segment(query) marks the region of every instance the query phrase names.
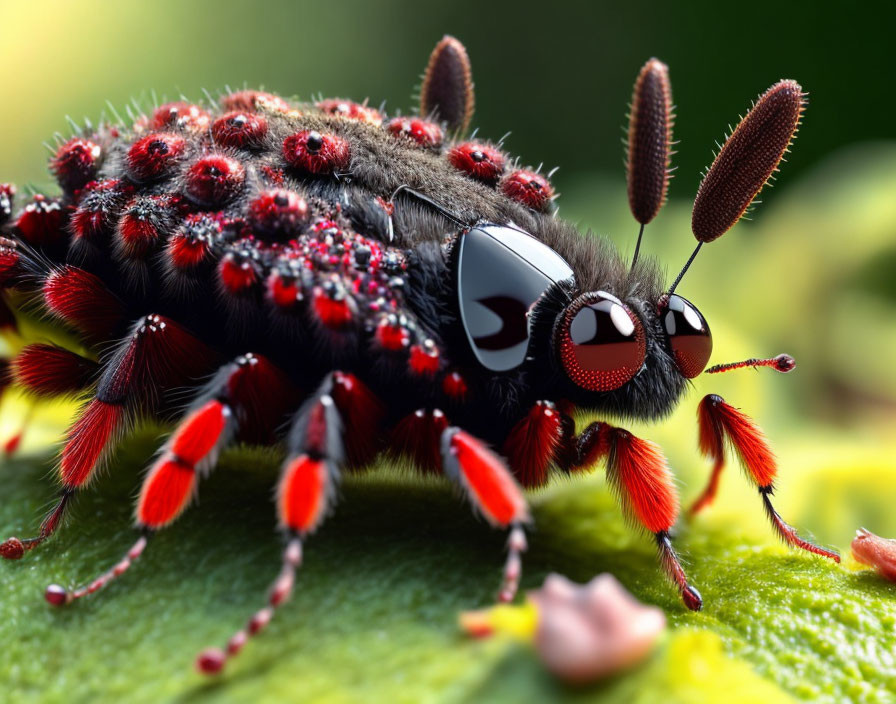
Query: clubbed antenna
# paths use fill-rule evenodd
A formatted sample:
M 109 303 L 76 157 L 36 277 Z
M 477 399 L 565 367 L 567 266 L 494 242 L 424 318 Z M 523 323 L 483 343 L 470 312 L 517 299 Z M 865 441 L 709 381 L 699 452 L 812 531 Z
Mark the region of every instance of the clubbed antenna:
M 645 225 L 655 218 L 666 199 L 670 174 L 670 164 L 673 122 L 671 89 L 668 67 L 656 58 L 650 58 L 642 68 L 634 85 L 629 122 L 627 144 L 627 179 L 629 203 L 634 218 L 641 224 L 632 264 L 637 261 Z
M 806 102 L 801 86 L 793 80 L 782 80 L 763 94 L 727 139 L 701 183 L 695 202 L 692 219 L 692 231 L 699 242 L 711 242 L 729 230 L 743 215 L 763 187 L 777 170 L 797 131 Z
M 761 95 L 752 108 L 728 137 L 704 177 L 697 194 L 692 215 L 692 231 L 699 242 L 668 292 L 673 292 L 705 243 L 714 241 L 730 229 L 745 213 L 761 190 L 776 172 L 798 129 L 806 103 L 806 95 L 798 83 L 789 79 L 778 82 Z
M 420 97 L 420 115 L 425 116 L 433 115 L 446 123 L 449 129 L 462 132 L 466 130 L 471 120 L 474 109 L 474 89 L 470 62 L 466 50 L 461 42 L 453 37 L 446 35 L 436 46 L 431 55 L 424 75 Z

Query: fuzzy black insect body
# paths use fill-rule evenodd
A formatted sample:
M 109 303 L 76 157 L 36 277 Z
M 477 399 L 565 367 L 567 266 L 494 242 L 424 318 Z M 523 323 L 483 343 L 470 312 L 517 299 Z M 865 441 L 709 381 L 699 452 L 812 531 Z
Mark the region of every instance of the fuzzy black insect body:
M 689 608 L 700 609 L 703 601 L 686 577 L 668 537 L 678 515 L 678 498 L 665 460 L 656 445 L 601 421 L 577 431 L 571 415 L 575 407 L 618 418 L 658 420 L 667 415 L 708 361 L 713 346 L 707 322 L 692 304 L 665 286 L 655 261 L 643 257 L 629 266 L 605 240 L 584 236 L 553 214 L 551 183 L 537 171 L 515 168 L 499 146 L 461 138 L 473 111 L 472 79 L 466 50 L 450 37 L 437 45 L 425 76 L 420 116 L 386 119 L 378 110 L 342 99 L 299 105 L 256 90 L 225 95 L 218 106 L 166 103 L 130 125 L 102 125 L 61 144 L 51 163 L 63 195 L 37 196 L 14 211 L 15 188 L 0 185 L 0 280 L 20 308 L 36 305 L 81 336 L 96 359 L 45 343 L 27 346 L 11 364 L 12 379 L 37 395 L 80 392 L 86 401 L 67 434 L 58 467 L 62 496 L 33 539 L 10 538 L 0 545 L 0 556 L 16 560 L 54 534 L 73 494 L 89 485 L 115 445 L 142 416 L 154 415 L 176 426 L 144 480 L 135 513 L 142 536 L 121 563 L 83 589 L 48 588 L 47 601 L 66 605 L 124 574 L 145 548 L 147 538 L 179 517 L 229 442 L 282 443 L 285 453 L 276 506 L 288 546 L 268 603 L 222 650 L 205 651 L 197 662 L 204 672 L 216 672 L 263 628 L 290 593 L 306 540 L 326 516 L 342 474 L 368 466 L 381 451 L 411 459 L 423 472 L 443 474 L 462 487 L 476 511 L 511 535 L 500 599 L 514 599 L 530 515 L 522 489 L 544 485 L 553 472 L 579 472 L 602 460 L 631 518 L 654 534 L 663 566 Z M 789 146 L 804 105 L 800 87 L 788 80 L 766 93 L 725 145 L 705 181 L 694 212 L 699 244 L 716 238 L 737 220 Z M 642 226 L 656 215 L 665 196 L 671 132 L 670 96 L 666 66 L 652 59 L 635 86 L 628 174 L 632 209 Z M 716 465 L 699 507 L 710 502 L 729 440 L 754 478 L 772 522 L 784 540 L 831 558 L 839 557 L 800 539 L 770 506 L 776 463 L 759 430 L 741 413 L 714 395 L 700 405 L 701 449 Z M 183 388 L 191 388 L 192 402 L 183 410 Z

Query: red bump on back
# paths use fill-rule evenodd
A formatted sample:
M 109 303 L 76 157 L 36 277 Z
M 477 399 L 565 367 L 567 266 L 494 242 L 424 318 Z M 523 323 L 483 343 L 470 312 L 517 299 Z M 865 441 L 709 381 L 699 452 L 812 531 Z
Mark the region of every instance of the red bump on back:
M 261 193 L 248 204 L 248 219 L 254 233 L 264 236 L 286 239 L 301 233 L 309 218 L 309 210 L 307 202 L 296 192 L 285 189 L 276 189 Z
M 510 198 L 524 205 L 533 210 L 541 212 L 547 210 L 554 196 L 554 192 L 550 183 L 546 178 L 535 172 L 526 170 L 517 170 L 506 177 L 501 185 L 503 192 Z
M 65 192 L 72 193 L 82 188 L 88 183 L 96 178 L 97 170 L 102 151 L 99 145 L 87 139 L 75 137 L 62 144 L 56 152 L 50 163 L 51 168 L 58 182 Z
M 165 104 L 157 108 L 153 113 L 150 124 L 153 129 L 160 129 L 173 128 L 195 130 L 203 130 L 208 128 L 211 116 L 203 109 L 196 105 L 180 101 Z
M 126 159 L 126 167 L 130 176 L 138 182 L 156 180 L 170 175 L 184 154 L 186 147 L 186 141 L 179 135 L 168 133 L 154 133 L 140 139 L 133 143 L 128 151 Z
M 243 90 L 224 96 L 220 101 L 222 108 L 228 111 L 248 111 L 269 110 L 275 112 L 288 112 L 290 108 L 286 101 L 278 96 L 265 92 L 253 90 Z
M 478 180 L 491 185 L 496 184 L 503 173 L 505 166 L 505 157 L 499 150 L 484 144 L 469 142 L 454 146 L 448 153 L 448 160 L 455 168 Z
M 395 117 L 387 123 L 386 128 L 392 135 L 408 139 L 422 147 L 436 149 L 440 147 L 444 139 L 444 133 L 441 127 L 436 123 L 417 118 L 401 117 Z
M 263 144 L 268 131 L 267 121 L 263 115 L 247 111 L 235 111 L 224 115 L 215 120 L 212 126 L 212 135 L 216 143 L 222 146 L 238 149 L 249 149 L 260 148 Z
M 380 112 L 366 105 L 357 103 L 349 100 L 337 99 L 325 99 L 317 103 L 316 106 L 319 110 L 332 115 L 358 121 L 377 126 L 382 124 L 383 118 Z
M 296 169 L 310 174 L 319 175 L 329 174 L 346 169 L 349 164 L 351 154 L 349 144 L 341 137 L 330 134 L 322 134 L 313 130 L 304 130 L 285 138 L 282 149 L 283 157 L 289 165 Z
M 239 193 L 243 186 L 245 178 L 245 169 L 239 161 L 228 156 L 218 154 L 204 157 L 193 164 L 187 172 L 185 179 L 185 195 L 191 200 L 201 207 L 211 208 L 223 206 L 231 200 Z

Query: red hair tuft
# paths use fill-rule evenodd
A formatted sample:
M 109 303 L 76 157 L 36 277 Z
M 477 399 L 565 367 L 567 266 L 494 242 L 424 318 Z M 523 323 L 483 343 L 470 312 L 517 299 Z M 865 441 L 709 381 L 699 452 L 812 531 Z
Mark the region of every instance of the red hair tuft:
M 94 362 L 66 349 L 50 344 L 34 344 L 24 347 L 13 361 L 13 371 L 16 381 L 30 391 L 43 396 L 52 396 L 78 392 L 90 384 L 99 366 Z
M 678 516 L 679 502 L 665 457 L 654 443 L 640 439 L 628 432 L 617 428 L 610 433 L 610 451 L 607 465 L 609 479 L 618 488 L 626 510 L 646 528 L 653 533 L 668 531 L 674 524 Z
M 196 491 L 197 473 L 192 467 L 182 463 L 176 459 L 165 456 L 154 465 L 146 477 L 142 486 L 136 509 L 136 518 L 139 525 L 153 529 L 158 529 L 172 522 L 183 512 Z
M 90 272 L 71 266 L 65 266 L 50 273 L 43 285 L 43 297 L 49 311 L 82 331 L 98 338 L 108 336 L 123 322 L 125 312 L 123 304 L 113 295 L 99 278 Z

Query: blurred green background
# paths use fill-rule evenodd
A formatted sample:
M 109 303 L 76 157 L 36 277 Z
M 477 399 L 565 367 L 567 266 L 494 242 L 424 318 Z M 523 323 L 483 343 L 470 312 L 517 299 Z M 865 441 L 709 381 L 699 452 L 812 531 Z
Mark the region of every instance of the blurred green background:
M 704 250 L 679 290 L 705 314 L 715 334 L 714 363 L 789 351 L 799 368 L 791 375 L 746 371 L 694 381 L 696 389 L 667 424 L 631 428 L 663 444 L 687 502 L 697 494 L 708 470 L 697 457 L 694 412 L 700 394 L 717 392 L 755 417 L 771 437 L 781 459 L 778 505 L 783 514 L 826 543 L 845 549 L 858 525 L 896 537 L 896 370 L 896 132 L 889 66 L 895 13 L 891 6 L 852 8 L 840 3 L 675 3 L 447 2 L 174 2 L 0 1 L 0 61 L 4 101 L 0 114 L 0 180 L 50 187 L 43 144 L 57 131 L 68 134 L 65 117 L 98 119 L 108 101 L 117 108 L 150 95 L 202 99 L 203 92 L 248 85 L 306 99 L 319 93 L 385 103 L 388 111 L 412 109 L 411 96 L 432 46 L 445 32 L 459 37 L 469 48 L 477 90 L 476 128 L 493 140 L 512 130 L 505 146 L 528 163 L 561 167 L 555 177 L 561 215 L 609 238 L 630 254 L 637 231 L 627 209 L 620 139 L 633 79 L 645 59 L 656 55 L 670 65 L 679 139 L 670 203 L 646 233 L 645 249 L 675 272 L 693 247 L 688 208 L 715 143 L 758 94 L 781 77 L 795 78 L 810 92 L 810 105 L 793 153 L 753 218 Z M 50 494 L 45 482 L 47 448 L 69 416 L 71 406 L 39 407 L 24 450 L 40 459 L 18 490 L 30 508 L 10 507 L 0 515 L 2 529 L 20 531 Z M 719 503 L 705 524 L 766 546 L 774 543 L 753 491 L 733 467 L 724 478 Z M 13 394 L 0 409 L 0 441 L 20 425 L 24 405 Z M 127 531 L 127 509 L 111 509 L 101 496 L 97 511 L 119 518 L 101 534 Z M 793 673 L 774 676 L 759 657 L 751 663 L 794 694 Z M 889 673 L 880 680 L 880 702 L 896 687 L 892 658 Z M 123 479 L 114 495 L 128 501 L 137 478 Z M 647 571 L 636 583 L 651 583 L 657 576 Z M 37 583 L 53 571 L 45 565 Z M 393 546 L 402 538 L 385 535 Z

